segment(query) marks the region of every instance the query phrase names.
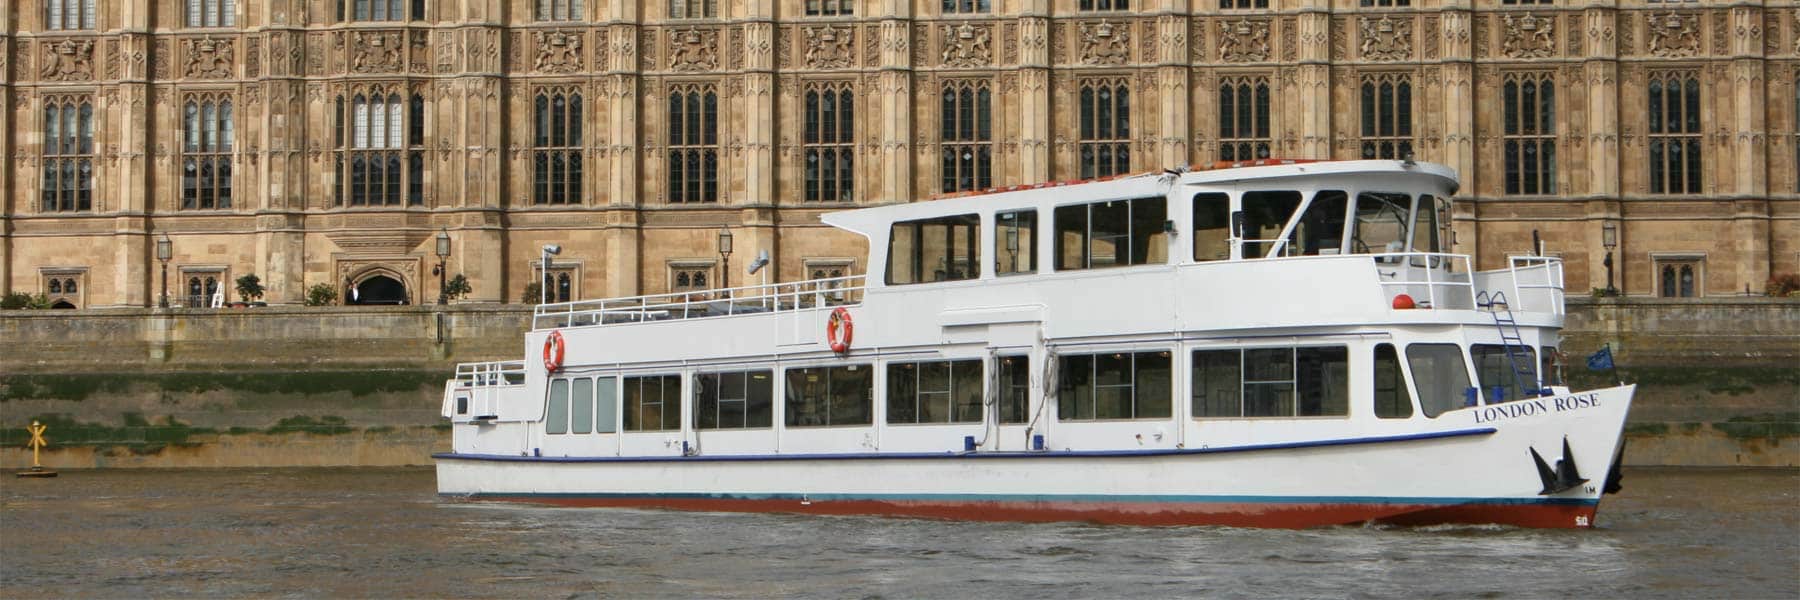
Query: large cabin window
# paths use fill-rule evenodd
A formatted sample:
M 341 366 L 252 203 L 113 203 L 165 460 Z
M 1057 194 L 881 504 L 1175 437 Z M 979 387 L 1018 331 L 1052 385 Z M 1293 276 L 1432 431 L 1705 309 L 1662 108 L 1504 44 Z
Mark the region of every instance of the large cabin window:
M 1161 196 L 1057 207 L 1055 213 L 1057 270 L 1074 270 L 1166 262 L 1166 235 L 1164 228 L 1167 211 L 1165 198 Z
M 573 380 L 570 393 L 570 433 L 579 434 L 592 433 L 594 420 L 594 382 L 592 378 L 579 378 Z
M 1474 344 L 1469 349 L 1474 362 L 1477 378 L 1482 390 L 1488 394 L 1488 402 L 1499 402 L 1524 398 L 1524 392 L 1535 391 L 1530 387 L 1537 384 L 1534 376 L 1522 382 L 1527 387 L 1521 390 L 1519 378 L 1515 377 L 1513 360 L 1517 359 L 1519 367 L 1532 370 L 1537 361 L 1535 349 L 1528 346 L 1512 346 L 1513 357 L 1509 358 L 1506 346 L 1491 344 Z M 1503 389 L 1498 397 L 1492 394 L 1496 387 Z
M 1242 256 L 1247 259 L 1267 257 L 1282 242 L 1281 235 L 1289 219 L 1299 207 L 1302 195 L 1295 191 L 1258 191 L 1244 193 L 1241 204 L 1245 215 L 1245 225 Z M 1291 246 L 1293 242 L 1290 238 L 1286 245 Z
M 1026 356 L 999 357 L 999 422 L 1005 424 L 1020 424 L 1027 423 L 1029 418 L 1030 376 L 1030 358 Z
M 1413 414 L 1411 389 L 1405 381 L 1396 349 L 1392 344 L 1382 343 L 1375 346 L 1373 363 L 1375 412 L 1378 418 L 1409 418 Z
M 1421 408 L 1426 416 L 1434 418 L 1444 412 L 1462 407 L 1464 403 L 1465 392 L 1470 386 L 1469 376 L 1461 348 L 1455 344 L 1412 344 L 1407 347 L 1408 364 L 1415 382 Z
M 1447 213 L 1448 209 L 1447 203 L 1428 195 L 1421 195 L 1415 206 L 1416 210 L 1412 232 L 1412 242 L 1408 251 L 1415 252 L 1442 252 L 1441 240 L 1449 236 L 1445 232 L 1448 225 Z M 1416 256 L 1412 261 L 1413 266 L 1425 266 L 1425 261 Z M 1435 269 L 1440 263 L 1439 257 L 1432 257 L 1428 264 Z
M 1196 194 L 1193 199 L 1194 239 L 1194 261 L 1199 262 L 1226 260 L 1230 258 L 1230 198 L 1226 193 L 1208 192 Z
M 830 367 L 796 368 L 786 370 L 786 403 L 785 422 L 788 427 L 867 425 L 872 424 L 873 372 L 869 364 Z
M 980 261 L 978 243 L 980 220 L 977 214 L 952 216 L 894 223 L 890 231 L 886 284 L 893 285 L 971 279 L 978 278 Z
M 1351 240 L 1351 252 L 1360 254 L 1375 253 L 1395 253 L 1403 251 L 1408 237 L 1408 228 L 1411 199 L 1407 194 L 1380 192 L 1364 192 L 1357 195 L 1354 229 Z
M 976 422 L 982 421 L 982 400 L 983 388 L 981 359 L 952 361 L 910 362 L 889 363 L 887 370 L 887 423 L 894 424 Z
M 1059 421 L 1168 418 L 1172 414 L 1171 359 L 1168 351 L 1061 356 L 1058 374 Z
M 1036 229 L 1037 213 L 1033 210 L 1022 210 L 996 213 L 996 228 L 994 241 L 995 271 L 998 276 L 1034 273 L 1036 269 Z
M 569 420 L 569 380 L 559 378 L 551 381 L 548 398 L 545 422 L 545 434 L 564 434 L 568 432 Z
M 773 390 L 772 370 L 700 374 L 695 376 L 696 391 L 695 428 L 701 430 L 724 429 L 769 428 L 772 424 Z
M 1340 252 L 1347 218 L 1348 196 L 1346 192 L 1335 190 L 1325 190 L 1315 194 L 1298 223 L 1296 233 L 1299 254 L 1311 256 L 1336 254 Z
M 1346 346 L 1326 346 L 1195 351 L 1192 361 L 1193 396 L 1192 401 L 1194 416 L 1203 418 L 1344 416 L 1348 414 L 1348 351 Z
M 677 375 L 660 375 L 662 376 L 623 377 L 625 396 L 624 418 L 626 431 L 666 431 L 679 430 L 681 426 L 681 377 Z

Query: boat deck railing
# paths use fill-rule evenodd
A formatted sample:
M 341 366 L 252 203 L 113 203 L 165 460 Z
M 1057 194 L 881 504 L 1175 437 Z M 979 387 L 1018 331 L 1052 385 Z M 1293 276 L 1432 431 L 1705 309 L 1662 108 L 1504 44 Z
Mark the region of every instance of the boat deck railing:
M 1562 260 L 1558 257 L 1513 255 L 1508 257 L 1507 271 L 1512 287 L 1506 297 L 1512 299 L 1510 309 L 1516 311 L 1546 311 L 1559 315 L 1564 313 L 1565 295 Z
M 1465 309 L 1474 307 L 1474 287 L 1468 255 L 1429 252 L 1372 253 L 1385 297 L 1392 297 L 1401 293 L 1412 295 L 1420 308 Z
M 533 330 L 754 314 L 779 313 L 861 303 L 865 286 L 864 275 L 849 276 L 698 291 L 669 293 L 538 305 L 535 310 L 532 324 Z
M 524 361 L 514 361 L 495 361 L 472 363 L 461 363 L 456 366 L 455 379 L 458 386 L 476 388 L 524 384 L 526 371 Z

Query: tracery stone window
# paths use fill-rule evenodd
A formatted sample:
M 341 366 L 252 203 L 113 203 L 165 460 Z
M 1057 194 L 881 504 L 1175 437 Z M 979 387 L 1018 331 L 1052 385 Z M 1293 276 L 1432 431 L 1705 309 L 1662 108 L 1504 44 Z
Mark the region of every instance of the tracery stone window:
M 1130 90 L 1126 79 L 1107 79 L 1084 82 L 1079 91 L 1079 145 L 1080 179 L 1104 177 L 1128 171 L 1131 165 Z
M 183 107 L 182 209 L 222 209 L 231 207 L 232 193 L 232 156 L 234 139 L 233 110 L 230 100 L 220 96 L 207 94 L 190 97 Z
M 715 266 L 711 261 L 676 261 L 669 264 L 669 292 L 674 293 L 699 292 L 713 289 L 709 282 Z
M 186 7 L 185 14 L 187 27 L 232 27 L 236 25 L 235 18 L 236 0 L 186 0 Z
M 537 94 L 534 101 L 533 200 L 534 204 L 583 204 L 583 156 L 582 152 L 583 98 L 579 93 L 569 90 L 544 90 Z
M 576 293 L 575 285 L 578 280 L 575 267 L 558 267 L 554 265 L 543 273 L 544 280 L 542 281 L 544 298 L 550 303 L 560 303 L 569 302 L 578 297 Z
M 1360 92 L 1361 106 L 1361 159 L 1405 159 L 1413 154 L 1412 92 L 1411 75 L 1399 73 L 1366 74 L 1362 79 Z
M 1657 194 L 1699 193 L 1701 189 L 1702 141 L 1700 87 L 1698 76 L 1691 72 L 1665 72 L 1651 75 L 1648 87 L 1649 193 Z
M 53 272 L 49 271 L 44 272 L 44 281 L 45 297 L 51 308 L 62 309 L 80 308 L 84 305 L 82 291 L 84 286 L 85 272 L 78 270 L 57 269 Z
M 957 80 L 946 83 L 943 88 L 940 111 L 941 132 L 941 191 L 945 193 L 985 189 L 993 186 L 992 167 L 993 136 L 992 131 L 992 95 L 988 81 Z
M 44 109 L 41 202 L 42 212 L 82 212 L 92 210 L 94 153 L 93 138 L 93 109 L 90 97 L 54 97 L 46 100 Z
M 424 102 L 421 96 L 414 95 L 405 104 L 399 92 L 371 89 L 336 98 L 337 130 L 337 190 L 335 204 L 339 206 L 399 206 L 404 199 L 406 204 L 419 205 L 423 203 Z
M 1078 10 L 1083 11 L 1125 11 L 1130 10 L 1129 0 L 1079 0 L 1078 5 Z
M 941 0 L 941 14 L 986 14 L 992 12 L 991 0 Z
M 854 94 L 849 83 L 811 83 L 804 95 L 803 136 L 804 201 L 813 202 L 849 202 L 853 199 L 854 181 L 855 132 Z
M 1505 194 L 1556 194 L 1556 152 L 1555 89 L 1552 75 L 1547 73 L 1513 73 L 1507 75 L 1502 91 L 1504 129 L 1503 133 Z
M 184 306 L 191 308 L 204 308 L 211 307 L 213 297 L 219 293 L 221 283 L 227 280 L 223 269 L 182 269 L 182 278 L 185 282 Z
M 95 28 L 96 0 L 42 0 L 45 4 L 45 28 L 49 30 L 74 30 Z
M 804 15 L 809 16 L 849 16 L 854 15 L 854 0 L 804 0 Z
M 713 18 L 717 16 L 717 0 L 670 0 L 668 12 L 671 19 Z
M 391 21 L 424 20 L 426 15 L 426 0 L 349 0 L 336 0 L 338 21 Z
M 1406 7 L 1411 5 L 1410 0 L 1359 0 L 1359 6 L 1364 7 Z
M 670 203 L 716 202 L 718 198 L 719 145 L 718 140 L 718 105 L 716 87 L 711 84 L 683 84 L 671 86 L 668 96 L 668 192 Z
M 1270 157 L 1272 137 L 1270 131 L 1270 85 L 1267 77 L 1229 77 L 1221 83 L 1219 91 L 1219 132 L 1220 160 L 1231 161 L 1254 160 Z
M 584 0 L 536 0 L 536 20 L 541 21 L 578 21 L 584 19 Z
M 1220 0 L 1219 7 L 1224 10 L 1243 9 L 1268 9 L 1268 0 Z
M 1703 273 L 1704 259 L 1700 257 L 1686 256 L 1657 258 L 1654 262 L 1657 280 L 1657 296 L 1668 298 L 1684 298 L 1699 297 L 1703 295 Z

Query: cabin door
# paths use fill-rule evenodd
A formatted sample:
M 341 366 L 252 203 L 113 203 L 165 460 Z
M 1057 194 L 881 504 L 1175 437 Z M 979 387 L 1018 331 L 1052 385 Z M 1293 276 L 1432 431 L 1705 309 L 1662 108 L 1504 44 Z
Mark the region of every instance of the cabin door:
M 1040 412 L 1033 378 L 1042 372 L 1042 359 L 1045 355 L 1040 322 L 993 324 L 989 327 L 990 345 L 988 352 L 987 385 L 989 392 L 988 421 L 994 428 L 994 443 L 985 446 L 983 450 L 1020 451 L 1033 449 L 1032 438 L 1044 433 L 1043 419 L 1038 417 Z

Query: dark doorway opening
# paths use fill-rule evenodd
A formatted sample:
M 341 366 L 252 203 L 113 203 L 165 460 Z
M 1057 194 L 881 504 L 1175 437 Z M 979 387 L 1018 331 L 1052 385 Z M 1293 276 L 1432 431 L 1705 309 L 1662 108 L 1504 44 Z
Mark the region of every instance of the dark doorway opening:
M 74 309 L 78 307 L 66 300 L 60 300 L 60 299 L 51 304 L 51 309 Z
M 403 305 L 409 303 L 405 286 L 400 282 L 392 278 L 381 275 L 377 275 L 365 279 L 352 290 L 348 304 L 355 305 Z

